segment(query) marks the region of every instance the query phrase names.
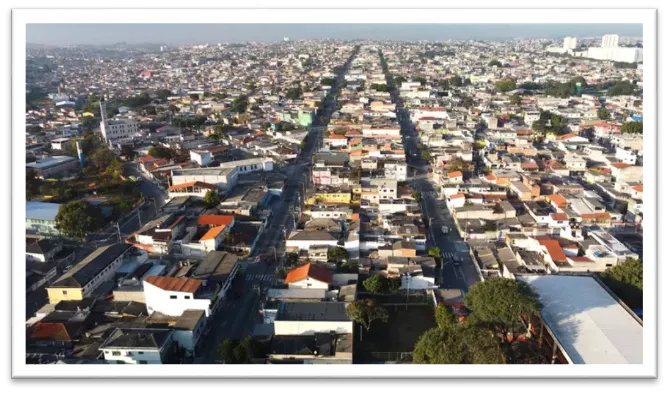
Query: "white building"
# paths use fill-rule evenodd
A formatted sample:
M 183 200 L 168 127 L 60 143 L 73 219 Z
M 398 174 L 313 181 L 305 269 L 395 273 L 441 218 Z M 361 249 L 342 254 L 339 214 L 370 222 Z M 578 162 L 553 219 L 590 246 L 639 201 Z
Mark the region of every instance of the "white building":
M 385 173 L 385 177 L 388 179 L 393 179 L 399 181 L 405 181 L 407 178 L 407 173 L 408 167 L 405 162 L 385 162 L 383 165 Z
M 178 185 L 193 182 L 199 182 L 211 184 L 216 186 L 221 190 L 230 190 L 236 185 L 238 177 L 238 172 L 236 167 L 232 168 L 203 168 L 181 169 L 176 169 L 172 170 L 171 183 L 173 185 Z
M 353 332 L 353 322 L 346 313 L 347 303 L 341 302 L 286 302 L 280 304 L 274 324 L 274 335 L 304 335 L 318 333 L 325 333 L 334 332 L 337 334 L 349 334 Z
M 565 37 L 564 39 L 563 48 L 566 50 L 572 50 L 576 48 L 577 46 L 577 41 L 576 37 Z
M 199 150 L 190 150 L 189 152 L 191 160 L 196 162 L 201 166 L 208 166 L 212 161 L 212 156 L 210 152 L 209 151 Z
M 643 48 L 611 47 L 590 47 L 586 53 L 586 57 L 599 60 L 607 60 L 619 62 L 637 63 L 643 61 Z
M 637 162 L 637 155 L 633 150 L 629 149 L 617 149 L 615 153 L 615 158 L 627 164 L 631 165 L 635 165 Z
M 187 310 L 203 310 L 208 318 L 209 317 L 216 297 L 215 289 L 206 286 L 205 281 L 181 277 L 148 276 L 144 280 L 144 291 L 147 309 L 148 313 L 158 312 L 171 316 L 180 316 Z
M 263 158 L 256 158 L 226 162 L 220 164 L 220 168 L 227 169 L 236 169 L 237 173 L 241 174 L 262 171 L 273 171 L 273 158 L 261 157 Z
M 168 360 L 169 351 L 172 347 L 173 337 L 173 331 L 170 329 L 145 329 L 123 328 L 115 330 L 98 349 L 103 353 L 106 362 L 112 364 L 162 364 Z
M 619 35 L 614 34 L 610 34 L 608 35 L 604 35 L 602 38 L 601 47 L 606 48 L 614 48 L 618 47 L 619 37 Z

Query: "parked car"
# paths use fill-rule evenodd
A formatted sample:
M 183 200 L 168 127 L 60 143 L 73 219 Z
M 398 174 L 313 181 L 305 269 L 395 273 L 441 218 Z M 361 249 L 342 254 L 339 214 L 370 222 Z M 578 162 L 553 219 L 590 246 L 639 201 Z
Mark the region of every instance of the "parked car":
M 447 234 L 449 232 L 449 228 L 448 227 L 444 225 L 441 229 L 443 234 Z

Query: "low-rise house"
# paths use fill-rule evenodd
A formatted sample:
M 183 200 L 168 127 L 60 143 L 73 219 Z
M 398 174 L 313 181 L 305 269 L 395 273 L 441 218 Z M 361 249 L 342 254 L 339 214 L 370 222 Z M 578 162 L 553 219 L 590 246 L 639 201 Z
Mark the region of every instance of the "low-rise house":
M 285 302 L 280 304 L 278 310 L 274 324 L 274 332 L 276 336 L 291 335 L 310 335 L 316 333 L 352 334 L 353 330 L 353 322 L 346 313 L 347 303 L 341 302 L 321 302 L 317 303 L 309 302 Z
M 170 360 L 172 348 L 174 331 L 170 329 L 148 329 L 120 328 L 114 330 L 110 336 L 104 341 L 100 347 L 100 351 L 103 353 L 105 361 L 110 364 L 162 364 L 166 363 Z
M 333 273 L 323 265 L 310 263 L 293 269 L 289 271 L 285 279 L 285 283 L 291 288 L 320 289 L 328 289 L 332 281 Z
M 209 317 L 218 299 L 217 295 L 219 294 L 220 286 L 214 283 L 209 285 L 206 281 L 184 277 L 148 276 L 144 278 L 144 291 L 147 310 L 149 314 L 156 312 L 171 316 L 180 316 L 187 310 L 203 310 L 206 317 Z

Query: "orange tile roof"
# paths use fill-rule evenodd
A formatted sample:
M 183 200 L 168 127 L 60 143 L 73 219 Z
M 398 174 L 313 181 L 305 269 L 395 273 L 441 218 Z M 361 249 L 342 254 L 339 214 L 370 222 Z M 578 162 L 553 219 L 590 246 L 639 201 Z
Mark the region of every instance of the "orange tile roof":
M 568 204 L 567 200 L 562 195 L 558 194 L 553 194 L 548 196 L 549 200 L 553 202 L 559 207 L 566 207 Z
M 642 192 L 643 190 L 643 185 L 639 185 L 637 186 L 631 187 L 636 191 Z
M 496 176 L 492 175 L 486 175 L 485 178 L 490 181 L 496 180 L 497 179 Z
M 149 155 L 139 158 L 138 161 L 139 163 L 143 163 L 148 161 L 155 160 L 155 158 Z
M 69 334 L 63 323 L 47 322 L 36 322 L 30 329 L 28 334 L 30 338 L 35 339 L 41 340 L 64 341 L 71 341 Z
M 359 131 L 355 130 L 351 130 L 347 132 L 346 132 L 345 136 L 348 137 L 354 136 L 358 136 L 362 135 Z
M 200 238 L 200 241 L 205 241 L 215 239 L 225 228 L 224 224 L 221 226 L 217 226 L 210 229 Z
M 573 137 L 575 137 L 579 136 L 573 133 L 567 133 L 569 134 L 565 134 L 558 137 L 559 140 L 564 140 L 569 139 Z
M 552 219 L 555 220 L 559 221 L 563 221 L 568 219 L 568 215 L 565 213 L 552 213 L 551 216 Z
M 463 176 L 462 172 L 460 171 L 453 171 L 455 172 L 450 172 L 447 174 L 449 178 L 451 178 Z
M 202 280 L 192 279 L 184 277 L 149 276 L 143 280 L 153 285 L 167 291 L 171 291 L 192 293 L 196 292 L 203 282 Z
M 337 139 L 339 140 L 344 139 L 348 139 L 345 136 L 341 135 L 334 134 L 330 134 L 328 137 L 328 139 Z
M 332 272 L 325 267 L 317 265 L 311 264 L 306 264 L 296 268 L 289 271 L 285 279 L 285 283 L 293 283 L 301 281 L 308 277 L 317 281 L 330 284 L 332 280 Z
M 196 181 L 192 181 L 194 182 L 189 182 L 176 185 L 174 185 L 168 188 L 168 191 L 172 191 L 185 188 L 190 187 L 196 186 L 202 188 L 207 188 L 211 190 L 215 190 L 217 187 L 214 185 L 204 182 Z
M 545 247 L 553 261 L 558 262 L 566 261 L 566 256 L 558 241 L 553 239 L 538 239 L 539 244 Z
M 228 226 L 232 224 L 234 220 L 234 215 L 202 215 L 198 217 L 197 225 L 209 225 L 224 226 Z
M 451 201 L 452 199 L 456 199 L 465 198 L 465 195 L 462 193 L 456 193 L 458 194 L 454 194 L 450 196 Z
M 632 165 L 621 162 L 616 162 L 611 164 L 611 166 L 620 169 L 626 168 Z

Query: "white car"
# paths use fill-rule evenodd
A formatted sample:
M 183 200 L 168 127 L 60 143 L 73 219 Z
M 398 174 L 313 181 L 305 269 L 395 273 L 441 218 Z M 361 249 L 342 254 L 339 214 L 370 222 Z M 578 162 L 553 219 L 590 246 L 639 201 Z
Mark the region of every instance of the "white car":
M 442 226 L 442 228 L 441 229 L 443 234 L 447 234 L 449 232 L 449 228 L 446 226 Z

